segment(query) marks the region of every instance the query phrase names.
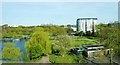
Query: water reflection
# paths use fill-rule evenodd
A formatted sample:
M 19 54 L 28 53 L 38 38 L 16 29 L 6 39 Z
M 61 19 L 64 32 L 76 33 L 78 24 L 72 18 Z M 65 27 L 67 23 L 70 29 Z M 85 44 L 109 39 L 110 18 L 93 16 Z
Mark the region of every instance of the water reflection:
M 24 44 L 30 39 L 21 39 L 15 38 L 17 39 L 7 39 L 3 41 L 0 41 L 0 52 L 2 52 L 2 48 L 4 47 L 4 43 L 9 43 L 7 42 L 15 43 L 16 44 L 15 48 L 16 47 L 20 48 L 20 52 L 26 51 L 25 50 Z

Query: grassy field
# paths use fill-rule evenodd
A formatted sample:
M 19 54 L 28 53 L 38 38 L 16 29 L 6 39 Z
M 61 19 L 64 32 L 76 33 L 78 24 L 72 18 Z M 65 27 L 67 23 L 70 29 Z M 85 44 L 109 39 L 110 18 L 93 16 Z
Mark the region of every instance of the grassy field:
M 82 47 L 82 45 L 91 44 L 97 44 L 98 43 L 97 39 L 93 38 L 94 39 L 90 39 L 86 37 L 80 37 L 74 36 L 70 36 L 72 41 L 71 42 L 73 47 Z
M 50 54 L 50 58 L 49 56 L 50 60 L 49 58 L 50 62 L 55 63 L 86 63 L 86 62 L 82 57 L 82 59 L 78 57 L 80 56 L 73 55 L 69 55 L 67 54 L 63 56 L 60 56 L 52 54 L 51 56 Z M 91 44 L 97 44 L 98 42 L 96 38 L 92 38 L 82 37 L 73 36 L 69 36 L 71 39 L 71 45 L 72 43 L 71 48 L 78 47 L 82 47 L 82 45 Z M 57 40 L 52 39 L 51 38 L 51 43 L 53 43 Z
M 77 57 L 72 55 L 67 55 L 67 54 L 63 56 L 51 55 L 49 60 L 50 60 L 51 63 L 79 63 L 75 60 L 77 60 Z

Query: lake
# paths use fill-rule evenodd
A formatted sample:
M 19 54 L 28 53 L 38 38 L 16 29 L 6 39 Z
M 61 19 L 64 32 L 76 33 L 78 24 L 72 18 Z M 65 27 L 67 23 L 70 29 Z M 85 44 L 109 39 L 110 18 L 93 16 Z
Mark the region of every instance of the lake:
M 25 49 L 24 44 L 30 39 L 15 39 L 9 40 L 7 39 L 3 41 L 0 41 L 0 52 L 2 52 L 2 49 L 4 46 L 3 47 L 4 43 L 11 42 L 16 44 L 16 46 L 14 46 L 20 48 L 20 52 L 22 52 L 26 50 L 26 47 Z
M 8 38 L 3 41 L 0 41 L 0 53 L 1 53 L 4 46 L 4 43 L 8 43 L 9 42 L 17 44 L 16 45 L 15 47 L 20 48 L 20 52 L 26 52 L 26 49 L 24 45 L 29 39 L 13 39 L 9 38 L 11 39 Z M 4 60 L 4 59 L 0 57 L 0 60 L 5 61 L 7 60 Z M 24 55 L 27 56 L 27 54 Z M 21 61 L 23 61 L 22 59 Z M 21 56 L 21 58 L 22 58 L 22 57 Z

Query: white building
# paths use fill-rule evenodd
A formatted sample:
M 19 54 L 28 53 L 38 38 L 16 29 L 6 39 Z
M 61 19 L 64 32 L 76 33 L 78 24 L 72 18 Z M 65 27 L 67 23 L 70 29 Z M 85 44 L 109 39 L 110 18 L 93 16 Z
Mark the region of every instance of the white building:
M 84 31 L 82 32 L 91 31 L 91 32 L 94 31 L 95 32 L 96 31 L 95 28 L 96 23 L 97 25 L 97 20 L 99 19 L 95 18 L 78 18 L 77 21 L 77 31 Z
M 74 30 L 72 31 L 76 31 L 76 27 L 72 27 L 70 28 Z

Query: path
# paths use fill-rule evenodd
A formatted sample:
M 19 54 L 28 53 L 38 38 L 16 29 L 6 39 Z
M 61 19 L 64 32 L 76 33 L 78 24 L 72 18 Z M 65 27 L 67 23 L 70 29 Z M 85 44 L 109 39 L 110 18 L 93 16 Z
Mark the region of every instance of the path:
M 49 60 L 49 55 L 45 56 L 43 56 L 41 60 L 36 63 L 51 63 Z

